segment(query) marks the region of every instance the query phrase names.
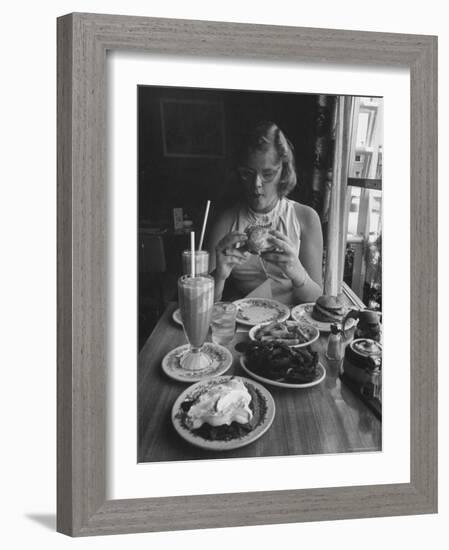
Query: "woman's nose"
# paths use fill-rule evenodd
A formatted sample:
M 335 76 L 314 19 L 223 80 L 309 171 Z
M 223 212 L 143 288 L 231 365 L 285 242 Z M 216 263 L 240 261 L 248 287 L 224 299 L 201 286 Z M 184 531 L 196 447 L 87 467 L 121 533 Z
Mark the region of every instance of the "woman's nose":
M 260 175 L 258 174 L 256 174 L 253 181 L 253 185 L 255 189 L 261 189 L 262 187 L 262 179 Z

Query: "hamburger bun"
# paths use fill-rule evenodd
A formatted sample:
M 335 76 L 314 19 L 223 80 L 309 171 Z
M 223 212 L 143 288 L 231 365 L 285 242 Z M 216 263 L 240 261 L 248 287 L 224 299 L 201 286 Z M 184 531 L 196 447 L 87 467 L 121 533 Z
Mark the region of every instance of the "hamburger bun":
M 246 235 L 247 233 L 248 238 L 245 244 L 247 249 L 250 253 L 258 255 L 262 252 L 272 249 L 272 245 L 268 242 L 269 232 L 270 227 L 266 227 L 259 225 L 249 225 L 245 230 Z
M 337 297 L 330 295 L 322 295 L 317 299 L 313 309 L 311 315 L 315 320 L 323 322 L 341 322 L 345 313 L 345 309 Z

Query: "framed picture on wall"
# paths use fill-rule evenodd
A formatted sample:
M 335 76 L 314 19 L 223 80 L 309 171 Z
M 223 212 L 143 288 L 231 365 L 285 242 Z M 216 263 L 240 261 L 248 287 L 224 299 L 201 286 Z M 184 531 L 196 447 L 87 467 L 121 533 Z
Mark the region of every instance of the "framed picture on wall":
M 162 98 L 160 102 L 163 149 L 166 157 L 186 157 L 219 158 L 224 155 L 225 140 L 224 129 L 223 106 L 221 102 Z

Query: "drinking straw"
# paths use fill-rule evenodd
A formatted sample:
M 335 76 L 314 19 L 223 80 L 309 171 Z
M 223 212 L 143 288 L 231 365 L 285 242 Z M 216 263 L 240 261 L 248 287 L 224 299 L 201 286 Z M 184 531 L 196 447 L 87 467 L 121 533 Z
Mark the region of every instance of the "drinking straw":
M 192 231 L 190 234 L 191 238 L 191 276 L 195 278 L 195 232 Z
M 204 237 L 207 220 L 210 206 L 210 200 L 207 201 L 207 202 L 205 214 L 203 222 L 202 230 L 200 238 L 199 247 L 200 248 L 197 249 L 202 250 L 202 246 Z

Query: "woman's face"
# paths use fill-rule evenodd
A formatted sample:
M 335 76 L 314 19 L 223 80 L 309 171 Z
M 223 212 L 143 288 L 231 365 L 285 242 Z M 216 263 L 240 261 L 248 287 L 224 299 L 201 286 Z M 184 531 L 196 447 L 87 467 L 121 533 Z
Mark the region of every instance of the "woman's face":
M 277 152 L 271 145 L 268 149 L 252 151 L 248 156 L 246 164 L 238 169 L 241 179 L 245 186 L 246 197 L 249 205 L 254 211 L 262 213 L 270 211 L 274 206 L 279 198 L 278 189 L 282 171 L 282 163 Z

